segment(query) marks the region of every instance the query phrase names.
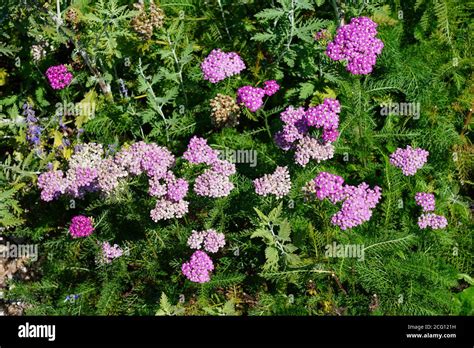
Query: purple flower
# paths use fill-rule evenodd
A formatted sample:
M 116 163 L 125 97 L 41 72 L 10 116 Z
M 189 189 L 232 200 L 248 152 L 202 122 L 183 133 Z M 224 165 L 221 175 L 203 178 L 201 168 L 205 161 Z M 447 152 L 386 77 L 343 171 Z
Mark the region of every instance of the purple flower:
M 269 80 L 264 82 L 264 88 L 265 93 L 267 96 L 271 96 L 277 92 L 280 88 L 280 87 L 276 81 L 274 80 Z
M 64 173 L 60 170 L 50 170 L 39 175 L 38 180 L 38 186 L 41 190 L 41 199 L 47 202 L 51 201 L 55 199 L 60 195 L 64 193 L 67 187 L 67 182 L 64 177 Z
M 204 283 L 210 281 L 210 272 L 215 269 L 212 260 L 205 252 L 199 250 L 194 252 L 190 259 L 190 261 L 183 264 L 182 267 L 182 272 L 190 281 L 200 283 Z
M 298 143 L 296 147 L 295 158 L 296 163 L 304 167 L 306 166 L 311 159 L 316 160 L 318 163 L 325 160 L 333 158 L 334 154 L 334 146 L 330 143 L 324 144 L 320 144 L 317 139 L 313 138 L 309 136 L 304 136 Z
M 245 64 L 237 53 L 233 52 L 226 53 L 218 49 L 214 49 L 204 60 L 201 64 L 201 69 L 205 79 L 213 83 L 216 83 L 228 77 L 238 74 L 246 68 Z
M 23 103 L 23 110 L 22 114 L 26 117 L 27 126 L 28 126 L 26 138 L 30 144 L 35 146 L 39 146 L 41 142 L 40 138 L 42 130 L 42 128 L 37 124 L 38 120 L 35 116 L 35 112 L 31 105 L 27 103 Z
M 353 74 L 367 74 L 371 73 L 376 62 L 377 55 L 380 54 L 384 46 L 382 41 L 375 37 L 377 34 L 377 24 L 367 17 L 352 18 L 350 23 L 339 28 L 333 41 L 328 44 L 326 54 L 329 58 L 336 61 L 341 60 L 347 60 L 347 70 Z
M 338 115 L 341 109 L 339 101 L 335 99 L 329 98 L 325 98 L 322 104 L 318 105 L 314 107 L 310 107 L 306 112 L 306 122 L 308 126 L 314 126 L 318 128 L 329 129 L 337 129 L 339 124 L 339 117 Z
M 218 151 L 214 150 L 207 144 L 207 140 L 196 136 L 194 136 L 190 141 L 186 150 L 183 155 L 183 158 L 194 164 L 199 164 L 204 163 L 210 165 L 214 164 L 218 159 L 218 155 L 219 155 Z
M 180 218 L 184 216 L 188 211 L 188 207 L 189 203 L 184 200 L 182 200 L 175 202 L 162 198 L 157 201 L 154 209 L 150 210 L 150 215 L 153 221 L 156 222 L 160 220 L 165 220 L 173 218 Z
M 79 215 L 72 218 L 70 228 L 69 226 L 69 231 L 73 238 L 86 237 L 92 234 L 94 230 L 92 219 L 88 217 L 81 215 Z
M 255 112 L 263 106 L 263 98 L 266 93 L 264 89 L 256 87 L 249 86 L 245 86 L 237 89 L 237 104 L 244 104 L 251 112 Z
M 315 194 L 319 200 L 323 200 L 324 198 L 328 198 L 333 204 L 338 202 L 342 200 L 346 197 L 345 191 L 343 186 L 344 182 L 343 178 L 337 175 L 325 172 L 320 172 L 317 177 L 313 180 L 315 184 Z
M 253 183 L 254 183 L 255 191 L 258 195 L 265 196 L 272 194 L 276 196 L 277 198 L 281 198 L 289 193 L 291 188 L 291 182 L 290 175 L 286 166 L 284 167 L 277 167 L 273 174 L 266 174 L 262 177 L 254 180 Z
M 425 228 L 430 227 L 433 229 L 440 229 L 445 228 L 448 224 L 447 219 L 443 216 L 437 215 L 433 213 L 424 213 L 419 217 L 418 222 L 420 229 L 427 229 Z
M 417 205 L 422 207 L 422 208 L 424 212 L 433 211 L 435 210 L 435 199 L 434 195 L 430 193 L 419 192 L 415 194 L 415 200 Z
M 113 259 L 117 258 L 123 255 L 123 250 L 116 244 L 112 245 L 108 242 L 103 242 L 102 245 L 102 256 L 101 261 L 104 263 L 111 263 Z
M 422 167 L 426 163 L 429 152 L 420 148 L 413 149 L 409 144 L 406 149 L 398 148 L 395 152 L 390 155 L 390 163 L 395 166 L 402 169 L 403 174 L 406 176 L 411 176 L 415 175 L 416 171 Z
M 223 233 L 219 233 L 213 229 L 209 229 L 204 231 L 200 232 L 193 230 L 191 235 L 188 239 L 187 243 L 190 248 L 195 249 L 200 249 L 203 247 L 207 252 L 216 253 L 220 248 L 224 247 L 225 243 L 225 236 Z
M 358 187 L 347 185 L 344 188 L 346 197 L 342 205 L 341 210 L 334 215 L 331 220 L 333 224 L 338 226 L 343 230 L 355 227 L 366 221 L 370 220 L 372 213 L 371 209 L 375 208 L 381 197 L 381 189 L 377 185 L 374 189 L 370 189 L 366 183 L 361 183 Z
M 67 67 L 63 63 L 63 65 L 52 66 L 47 69 L 46 74 L 52 88 L 57 90 L 62 89 L 69 85 L 73 78 L 73 75 L 68 71 Z
M 228 176 L 219 173 L 211 169 L 206 169 L 203 174 L 199 175 L 196 179 L 194 185 L 194 189 L 195 193 L 201 196 L 204 196 L 216 198 L 228 196 L 230 192 L 234 187 L 233 183 L 230 181 Z

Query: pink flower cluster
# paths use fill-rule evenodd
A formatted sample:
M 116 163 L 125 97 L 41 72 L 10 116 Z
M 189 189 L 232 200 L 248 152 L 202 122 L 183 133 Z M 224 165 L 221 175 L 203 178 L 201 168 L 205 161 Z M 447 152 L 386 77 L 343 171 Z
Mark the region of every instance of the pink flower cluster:
M 244 104 L 251 112 L 255 112 L 263 106 L 263 98 L 266 96 L 270 96 L 277 92 L 280 87 L 275 80 L 271 80 L 264 82 L 264 88 L 255 87 L 249 86 L 243 86 L 237 90 L 237 104 Z
M 358 187 L 348 185 L 344 186 L 346 197 L 342 205 L 341 210 L 334 215 L 331 220 L 333 224 L 338 226 L 343 230 L 350 228 L 356 227 L 364 222 L 369 221 L 372 215 L 372 210 L 378 203 L 381 197 L 381 189 L 377 185 L 374 189 L 370 189 L 367 183 L 361 183 Z
M 69 231 L 71 235 L 73 238 L 86 237 L 92 234 L 94 230 L 93 223 L 92 219 L 88 217 L 81 215 L 79 215 L 72 218 L 70 228 L 69 226 Z
M 424 213 L 419 217 L 418 222 L 418 224 L 421 229 L 427 229 L 425 228 L 430 227 L 433 229 L 440 229 L 445 228 L 448 224 L 447 220 L 444 216 L 433 214 L 435 213 Z
M 429 152 L 420 148 L 413 149 L 409 144 L 406 149 L 398 148 L 395 152 L 390 155 L 390 163 L 395 166 L 402 169 L 403 174 L 406 176 L 411 176 L 415 175 L 416 171 L 421 168 L 427 161 L 428 156 Z
M 71 157 L 66 175 L 60 170 L 44 172 L 38 177 L 38 185 L 41 190 L 41 198 L 45 201 L 50 201 L 57 198 L 64 193 L 76 197 L 82 197 L 86 192 L 97 191 L 109 194 L 119 185 L 119 180 L 130 175 L 138 175 L 145 173 L 149 180 L 149 195 L 159 198 L 154 209 L 150 211 L 151 218 L 155 222 L 166 219 L 183 217 L 188 211 L 188 203 L 184 199 L 188 190 L 188 184 L 186 180 L 176 177 L 170 170 L 176 160 L 170 151 L 155 144 L 147 144 L 143 142 L 138 142 L 121 150 L 112 157 L 106 158 L 102 145 L 93 143 L 77 146 L 75 152 Z
M 210 281 L 210 272 L 214 270 L 214 265 L 211 258 L 203 251 L 197 250 L 191 255 L 190 261 L 183 263 L 182 268 L 182 272 L 190 281 L 200 283 L 204 283 Z
M 201 70 L 204 76 L 204 79 L 209 81 L 213 83 L 216 83 L 228 77 L 238 74 L 246 68 L 245 64 L 237 53 L 233 52 L 226 53 L 219 49 L 214 49 L 204 60 L 201 64 Z
M 350 73 L 363 75 L 371 73 L 376 62 L 377 55 L 380 54 L 384 46 L 382 41 L 375 37 L 377 34 L 377 24 L 367 17 L 352 18 L 350 23 L 339 28 L 333 41 L 328 44 L 326 54 L 329 58 L 336 61 L 341 60 L 348 60 L 347 69 Z
M 271 96 L 277 92 L 280 88 L 279 84 L 274 80 L 269 80 L 264 82 L 264 89 L 265 93 L 267 96 Z
M 275 195 L 277 198 L 281 198 L 289 193 L 291 186 L 291 181 L 289 172 L 287 167 L 282 167 L 278 166 L 275 171 L 271 174 L 266 174 L 262 177 L 254 180 L 253 183 L 255 188 L 255 192 L 259 195 L 264 196 L 271 194 Z
M 327 198 L 334 204 L 345 199 L 344 179 L 337 175 L 325 172 L 320 172 L 314 180 L 316 191 L 316 195 L 319 200 L 324 200 L 322 199 Z
M 205 171 L 196 178 L 194 185 L 194 192 L 199 195 L 216 198 L 228 196 L 234 187 L 233 183 L 230 180 L 230 176 L 235 173 L 236 169 L 234 164 L 224 160 L 219 159 L 219 155 L 218 151 L 214 150 L 207 144 L 207 140 L 194 136 L 189 143 L 187 149 L 183 155 L 183 158 L 194 164 L 206 164 L 210 166 L 210 168 L 205 169 Z
M 430 226 L 433 229 L 439 229 L 447 227 L 447 219 L 443 216 L 432 213 L 431 212 L 435 210 L 435 198 L 433 194 L 421 192 L 415 193 L 415 201 L 417 205 L 422 207 L 424 213 L 418 218 L 418 224 L 421 229 L 425 229 Z
M 435 199 L 434 195 L 430 193 L 419 192 L 415 194 L 415 200 L 417 205 L 422 207 L 423 211 L 425 212 L 434 211 L 435 209 Z
M 69 85 L 73 78 L 73 75 L 70 73 L 65 65 L 59 65 L 55 66 L 52 66 L 47 69 L 46 74 L 52 88 L 57 90 L 62 89 Z
M 372 190 L 366 183 L 362 183 L 357 186 L 348 185 L 344 185 L 344 178 L 327 172 L 320 172 L 317 177 L 313 180 L 313 186 L 309 186 L 314 190 L 315 195 L 320 200 L 327 198 L 334 204 L 343 201 L 341 209 L 337 213 L 332 216 L 331 221 L 333 224 L 338 226 L 343 230 L 355 227 L 369 220 L 372 215 L 372 210 L 378 203 L 381 197 L 381 188 L 377 186 Z
M 193 230 L 192 235 L 188 238 L 187 243 L 190 248 L 195 249 L 200 249 L 202 248 L 208 252 L 212 253 L 216 253 L 220 248 L 224 247 L 225 243 L 225 236 L 223 233 L 219 233 L 213 229 L 209 229 L 204 231 L 197 231 Z
M 323 103 L 314 107 L 310 107 L 306 110 L 302 107 L 296 108 L 289 106 L 285 111 L 280 114 L 280 118 L 284 123 L 283 130 L 275 134 L 275 141 L 278 147 L 286 151 L 291 149 L 295 149 L 295 161 L 302 166 L 306 166 L 308 162 L 312 159 L 318 162 L 332 158 L 334 155 L 334 147 L 331 143 L 337 140 L 339 133 L 337 129 L 339 125 L 339 113 L 341 109 L 339 101 L 331 98 L 326 98 Z M 321 141 L 313 137 L 308 134 L 310 127 L 322 129 Z
M 103 242 L 102 245 L 102 256 L 101 261 L 104 263 L 111 263 L 113 259 L 117 258 L 123 255 L 123 250 L 116 244 L 112 245 L 108 242 Z

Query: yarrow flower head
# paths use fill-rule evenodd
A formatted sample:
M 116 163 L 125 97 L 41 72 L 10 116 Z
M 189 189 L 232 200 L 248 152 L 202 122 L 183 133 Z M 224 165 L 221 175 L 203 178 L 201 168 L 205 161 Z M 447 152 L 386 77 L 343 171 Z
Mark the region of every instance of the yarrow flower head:
M 356 227 L 364 222 L 369 221 L 372 215 L 372 209 L 375 208 L 381 197 L 381 189 L 377 185 L 374 189 L 370 189 L 367 183 L 361 183 L 358 187 L 347 185 L 344 188 L 346 197 L 342 205 L 341 210 L 334 215 L 331 220 L 333 224 L 338 226 L 343 230 L 350 228 Z
M 261 88 L 249 86 L 245 86 L 237 89 L 237 104 L 244 104 L 251 112 L 255 112 L 263 106 L 263 98 L 266 94 L 265 90 Z
M 150 211 L 150 215 L 153 221 L 165 220 L 173 218 L 180 218 L 184 216 L 188 211 L 189 202 L 182 200 L 175 202 L 164 198 L 160 198 L 156 203 L 155 208 Z
M 183 263 L 182 268 L 182 272 L 190 281 L 200 283 L 204 283 L 210 281 L 210 272 L 214 271 L 214 266 L 212 261 L 210 257 L 203 251 L 197 250 L 191 257 L 189 262 Z
M 104 263 L 111 263 L 113 259 L 117 258 L 123 255 L 123 250 L 116 244 L 112 245 L 108 242 L 103 242 L 102 245 L 102 256 L 101 261 Z
M 201 64 L 201 69 L 205 79 L 213 83 L 216 83 L 228 77 L 238 74 L 246 68 L 245 64 L 237 53 L 233 52 L 226 53 L 219 49 L 214 49 L 204 60 Z
M 415 194 L 415 201 L 418 206 L 421 206 L 424 212 L 434 211 L 435 209 L 435 199 L 434 195 L 430 193 L 419 192 Z
M 240 108 L 237 104 L 235 99 L 230 96 L 221 94 L 217 94 L 215 98 L 211 99 L 210 104 L 212 110 L 211 115 L 212 123 L 219 127 L 228 126 L 233 126 L 237 125 L 239 120 L 240 114 Z
M 210 166 L 210 168 L 205 169 L 205 171 L 196 178 L 193 189 L 198 195 L 216 198 L 227 196 L 234 187 L 233 183 L 230 181 L 229 176 L 235 173 L 235 166 L 234 164 L 219 158 L 219 152 L 213 149 L 207 144 L 207 140 L 194 136 L 190 141 L 183 157 L 190 162 L 196 164 L 204 163 Z
M 224 247 L 225 243 L 225 236 L 223 233 L 219 233 L 213 229 L 209 229 L 201 232 L 193 230 L 191 235 L 188 239 L 187 243 L 190 248 L 195 249 L 200 249 L 202 248 L 208 252 L 212 253 L 216 253 L 220 248 Z
M 380 187 L 376 186 L 372 189 L 364 182 L 357 186 L 345 185 L 342 177 L 326 172 L 320 172 L 318 176 L 306 185 L 303 189 L 306 193 L 316 196 L 320 200 L 327 198 L 334 204 L 343 201 L 342 206 L 340 210 L 332 216 L 331 220 L 334 225 L 338 226 L 343 230 L 355 227 L 370 219 L 372 215 L 372 210 L 378 203 L 381 197 L 381 191 Z
M 343 185 L 344 185 L 344 179 L 337 175 L 325 172 L 320 172 L 317 177 L 313 179 L 315 186 L 315 194 L 319 200 L 323 200 L 324 198 L 328 198 L 333 204 L 338 202 L 344 199 L 346 195 Z
M 403 174 L 406 176 L 411 176 L 415 175 L 416 171 L 421 168 L 427 161 L 428 156 L 429 152 L 420 148 L 413 149 L 409 144 L 406 149 L 398 148 L 395 152 L 390 155 L 390 163 L 395 166 L 402 169 Z
M 67 182 L 64 177 L 64 173 L 60 170 L 50 170 L 43 173 L 38 177 L 38 186 L 41 190 L 41 194 L 40 196 L 42 200 L 48 202 L 54 200 L 65 192 L 67 188 Z
M 335 150 L 333 145 L 330 143 L 324 144 L 320 144 L 318 140 L 314 138 L 309 136 L 304 136 L 298 143 L 296 147 L 295 158 L 296 163 L 304 167 L 308 164 L 311 159 L 315 160 L 319 163 L 322 161 L 333 158 Z
M 339 101 L 337 99 L 329 98 L 325 98 L 322 104 L 313 107 L 309 107 L 306 113 L 306 122 L 308 126 L 313 126 L 317 128 L 322 128 L 326 130 L 333 129 L 337 129 L 339 124 L 339 118 L 338 114 L 340 113 L 341 109 Z
M 265 93 L 267 96 L 271 96 L 277 92 L 280 88 L 279 84 L 274 80 L 269 80 L 264 82 L 264 89 Z
M 233 183 L 230 181 L 228 176 L 219 173 L 211 169 L 206 169 L 203 174 L 199 175 L 196 179 L 194 185 L 194 192 L 201 196 L 213 197 L 214 198 L 224 197 L 230 194 L 231 191 L 234 187 Z
M 435 213 L 424 213 L 419 217 L 418 222 L 420 229 L 425 229 L 429 227 L 433 229 L 440 229 L 445 228 L 448 224 L 447 220 L 444 216 L 433 214 Z
M 339 101 L 331 98 L 325 98 L 323 103 L 317 106 L 311 107 L 306 110 L 302 107 L 296 108 L 290 106 L 280 114 L 280 118 L 284 123 L 282 131 L 276 133 L 274 137 L 276 145 L 286 152 L 291 149 L 295 149 L 295 161 L 302 166 L 306 166 L 308 162 L 312 159 L 318 162 L 332 158 L 334 154 L 334 147 L 331 143 L 337 140 L 339 133 L 337 129 L 339 122 L 339 118 L 338 114 L 341 109 Z M 321 139 L 317 139 L 309 134 L 310 127 L 322 128 Z
M 71 74 L 65 65 L 59 65 L 55 66 L 52 66 L 47 69 L 46 74 L 52 88 L 57 90 L 62 89 L 69 85 L 73 78 L 72 72 Z
M 195 136 L 190 140 L 187 149 L 182 156 L 188 161 L 194 164 L 199 164 L 204 163 L 210 165 L 214 164 L 218 159 L 218 155 L 219 155 L 218 151 L 212 149 L 207 143 L 206 139 Z
M 363 75 L 371 73 L 376 62 L 377 55 L 380 54 L 384 46 L 382 41 L 375 37 L 377 34 L 377 24 L 367 17 L 352 18 L 350 23 L 339 28 L 333 41 L 328 44 L 326 54 L 329 58 L 336 61 L 341 60 L 347 60 L 347 70 L 353 74 L 361 74 Z
M 86 237 L 92 234 L 94 230 L 92 219 L 88 217 L 81 215 L 79 215 L 72 218 L 70 228 L 69 226 L 69 231 L 73 238 Z
M 291 181 L 289 172 L 287 167 L 282 167 L 278 166 L 272 174 L 266 174 L 262 177 L 254 180 L 253 183 L 254 183 L 255 191 L 258 195 L 265 196 L 272 194 L 276 196 L 277 198 L 281 198 L 289 193 L 291 188 Z

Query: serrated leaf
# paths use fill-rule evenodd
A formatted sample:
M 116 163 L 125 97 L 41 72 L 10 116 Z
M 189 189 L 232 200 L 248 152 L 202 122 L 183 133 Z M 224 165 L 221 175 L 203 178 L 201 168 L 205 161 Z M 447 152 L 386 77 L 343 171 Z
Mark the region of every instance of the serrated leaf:
M 269 218 L 264 214 L 259 209 L 254 207 L 255 212 L 256 212 L 260 219 L 266 223 L 270 222 L 269 221 Z
M 280 17 L 284 15 L 285 15 L 285 11 L 284 11 L 281 9 L 272 8 L 268 8 L 261 11 L 254 15 L 257 19 L 268 20 L 272 20 Z
M 276 37 L 274 34 L 270 33 L 258 33 L 252 37 L 252 40 L 262 42 L 271 40 L 275 38 Z
M 279 259 L 278 250 L 274 247 L 270 246 L 265 249 L 266 264 L 265 262 L 264 269 L 267 270 L 276 270 L 278 267 L 278 263 Z
M 269 220 L 274 222 L 277 221 L 280 216 L 282 211 L 282 207 L 283 203 L 281 201 L 278 206 L 271 211 L 268 216 L 268 218 Z
M 290 241 L 291 227 L 291 226 L 286 218 L 285 220 L 282 221 L 279 226 L 279 231 L 278 235 L 281 240 L 286 241 Z
M 267 230 L 262 228 L 259 228 L 253 232 L 250 238 L 256 238 L 258 237 L 263 238 L 266 243 L 269 244 L 274 242 L 273 240 L 273 236 L 270 231 Z
M 299 256 L 295 254 L 290 253 L 285 255 L 287 263 L 292 266 L 296 266 L 301 264 L 301 260 L 300 256 Z
M 312 95 L 314 91 L 314 87 L 313 83 L 309 82 L 303 82 L 305 83 L 300 83 L 300 87 L 299 98 L 301 99 L 305 99 Z

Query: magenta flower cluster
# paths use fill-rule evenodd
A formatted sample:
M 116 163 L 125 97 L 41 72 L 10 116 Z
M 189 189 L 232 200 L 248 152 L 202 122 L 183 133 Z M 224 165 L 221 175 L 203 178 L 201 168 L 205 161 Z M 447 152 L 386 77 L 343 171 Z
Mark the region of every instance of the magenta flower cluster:
M 229 195 L 234 186 L 230 180 L 230 176 L 235 173 L 236 169 L 234 164 L 224 160 L 219 159 L 219 152 L 213 149 L 207 144 L 207 140 L 194 136 L 189 143 L 187 149 L 183 155 L 183 158 L 194 164 L 206 164 L 210 166 L 210 168 L 205 169 L 205 171 L 196 178 L 193 189 L 195 193 L 201 196 L 214 197 L 212 198 L 224 197 Z
M 338 226 L 343 230 L 350 228 L 356 227 L 364 222 L 369 221 L 372 215 L 372 210 L 378 203 L 381 197 L 381 188 L 377 186 L 373 189 L 370 189 L 367 183 L 362 183 L 357 186 L 344 185 L 345 193 L 346 197 L 342 205 L 341 210 L 334 215 L 331 220 L 333 224 Z
M 72 237 L 75 238 L 86 237 L 92 234 L 94 230 L 93 223 L 92 219 L 88 217 L 81 215 L 79 215 L 72 218 L 70 228 L 69 226 L 69 231 Z
M 108 242 L 103 242 L 101 247 L 102 251 L 102 256 L 101 261 L 104 263 L 111 263 L 113 259 L 117 258 L 123 255 L 123 250 L 116 244 L 112 245 Z
M 418 169 L 422 168 L 427 161 L 428 156 L 429 152 L 420 148 L 413 149 L 409 144 L 406 149 L 398 148 L 395 152 L 390 155 L 390 163 L 395 166 L 401 169 L 405 176 L 414 176 Z
M 447 227 L 447 219 L 443 216 L 432 213 L 435 209 L 435 198 L 433 194 L 423 192 L 419 192 L 415 194 L 415 201 L 417 205 L 422 207 L 424 213 L 418 218 L 418 224 L 421 229 L 425 229 L 430 226 L 433 229 L 439 229 Z
M 291 149 L 295 149 L 295 161 L 303 167 L 307 165 L 310 160 L 323 161 L 334 157 L 334 147 L 331 143 L 337 140 L 339 133 L 337 129 L 339 125 L 339 115 L 341 108 L 338 100 L 330 98 L 325 98 L 322 104 L 313 107 L 309 107 L 306 111 L 303 107 L 296 108 L 289 106 L 285 111 L 280 114 L 280 119 L 284 122 L 283 130 L 275 134 L 275 141 L 278 147 L 286 151 Z M 322 130 L 321 139 L 315 138 L 309 134 L 310 127 L 314 127 Z
M 289 193 L 291 188 L 291 181 L 289 172 L 287 167 L 282 167 L 278 166 L 275 171 L 271 174 L 266 174 L 262 177 L 254 180 L 253 183 L 255 188 L 255 192 L 259 195 L 264 196 L 271 194 L 275 195 L 277 198 L 281 198 Z
M 183 263 L 182 268 L 182 272 L 190 281 L 200 283 L 204 283 L 210 281 L 210 274 L 214 269 L 214 265 L 211 258 L 204 252 L 200 250 L 196 250 L 192 255 L 188 262 Z
M 52 66 L 47 69 L 46 74 L 52 88 L 57 90 L 62 89 L 69 85 L 73 78 L 72 72 L 71 74 L 65 65 L 59 65 L 55 66 Z
M 340 210 L 332 216 L 331 221 L 334 225 L 338 226 L 343 230 L 350 228 L 356 227 L 364 222 L 369 221 L 372 215 L 372 209 L 376 207 L 381 197 L 381 188 L 377 186 L 372 190 L 366 182 L 362 183 L 357 186 L 345 185 L 342 177 L 326 172 L 320 172 L 317 177 L 313 180 L 313 187 L 316 197 L 320 200 L 327 198 L 334 204 L 343 201 L 342 206 Z
M 418 222 L 418 224 L 421 229 L 427 229 L 425 228 L 430 227 L 433 229 L 440 229 L 445 228 L 448 224 L 447 219 L 443 216 L 432 213 L 424 213 L 419 217 Z
M 320 172 L 314 180 L 316 191 L 316 195 L 319 200 L 324 200 L 322 199 L 327 198 L 334 204 L 341 201 L 345 198 L 344 182 L 343 178 L 337 175 L 325 172 Z
M 267 96 L 271 96 L 277 92 L 280 88 L 279 84 L 275 81 L 277 80 L 269 80 L 264 82 L 264 88 L 265 93 Z
M 209 81 L 213 83 L 216 83 L 228 77 L 238 74 L 246 68 L 245 64 L 237 53 L 233 52 L 226 53 L 219 49 L 214 49 L 204 60 L 201 64 L 201 70 L 204 76 L 204 79 Z
M 382 41 L 375 37 L 377 34 L 377 24 L 367 17 L 352 18 L 350 23 L 339 28 L 333 41 L 328 44 L 326 54 L 329 58 L 336 61 L 343 60 L 347 60 L 347 70 L 353 74 L 363 75 L 371 73 L 376 62 L 377 55 L 381 53 L 384 46 Z
M 193 230 L 191 235 L 187 241 L 188 246 L 192 249 L 199 249 L 203 248 L 206 252 L 215 253 L 221 248 L 225 247 L 225 235 L 222 233 L 220 233 L 213 229 L 209 229 L 204 231 L 197 231 Z
M 415 194 L 415 201 L 418 206 L 421 206 L 424 212 L 434 211 L 435 209 L 435 199 L 434 195 L 430 193 L 419 192 Z
M 255 112 L 263 106 L 263 98 L 266 96 L 270 96 L 278 91 L 280 87 L 275 80 L 271 80 L 264 82 L 264 88 L 254 87 L 250 86 L 246 86 L 240 87 L 237 91 L 237 104 L 244 104 L 251 112 Z

